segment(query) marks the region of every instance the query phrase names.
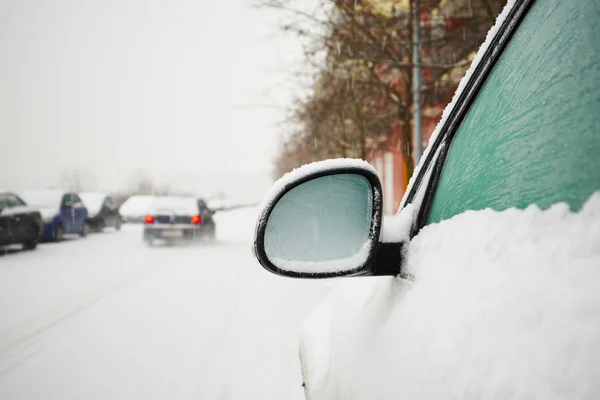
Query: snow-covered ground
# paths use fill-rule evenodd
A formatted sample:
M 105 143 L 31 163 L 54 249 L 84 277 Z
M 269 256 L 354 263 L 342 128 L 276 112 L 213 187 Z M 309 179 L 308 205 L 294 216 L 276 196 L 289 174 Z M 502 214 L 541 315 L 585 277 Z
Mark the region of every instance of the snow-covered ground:
M 298 337 L 302 321 L 309 311 L 329 292 L 333 281 L 309 281 L 280 278 L 263 270 L 251 256 L 251 242 L 257 209 L 240 209 L 217 214 L 218 243 L 208 246 L 149 248 L 142 245 L 140 226 L 125 226 L 122 232 L 108 232 L 57 244 L 43 244 L 33 252 L 11 252 L 0 257 L 0 399 L 303 399 L 302 381 L 298 357 Z

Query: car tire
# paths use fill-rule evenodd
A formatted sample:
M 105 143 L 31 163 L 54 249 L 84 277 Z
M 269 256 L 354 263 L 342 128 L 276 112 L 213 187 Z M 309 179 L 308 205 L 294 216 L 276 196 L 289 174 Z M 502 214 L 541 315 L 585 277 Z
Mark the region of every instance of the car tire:
M 118 231 L 120 231 L 121 227 L 121 221 L 119 218 L 116 223 L 115 228 Z
M 103 232 L 104 228 L 105 228 L 105 224 L 103 220 L 99 220 L 95 228 L 95 232 L 99 233 Z
M 53 240 L 56 242 L 59 242 L 63 240 L 64 230 L 61 224 L 57 224 L 59 225 L 55 228 Z
M 30 228 L 30 236 L 31 238 L 26 241 L 22 244 L 23 250 L 34 250 L 37 246 L 39 239 L 40 236 L 38 227 L 34 225 L 33 224 Z
M 84 225 L 83 230 L 79 233 L 80 237 L 85 237 L 89 234 L 90 230 L 90 227 L 88 223 L 86 222 Z

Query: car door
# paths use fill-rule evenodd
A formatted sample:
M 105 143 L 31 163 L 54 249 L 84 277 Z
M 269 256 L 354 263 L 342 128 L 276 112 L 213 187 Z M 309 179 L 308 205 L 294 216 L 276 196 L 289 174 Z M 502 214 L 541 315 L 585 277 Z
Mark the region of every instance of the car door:
M 8 205 L 4 194 L 0 194 L 0 240 L 4 240 L 10 237 L 12 233 L 10 223 L 9 225 L 10 218 Z
M 66 233 L 71 233 L 76 232 L 75 227 L 75 214 L 74 201 L 73 197 L 71 193 L 65 193 L 62 199 L 60 208 L 60 212 L 61 222 Z
M 84 205 L 83 201 L 80 198 L 76 193 L 71 193 L 73 201 L 73 212 L 74 216 L 73 225 L 73 232 L 79 233 L 83 231 L 85 223 L 87 216 L 87 210 Z
M 115 226 L 117 223 L 117 215 L 115 203 L 113 197 L 107 196 L 103 202 L 102 208 L 102 212 L 105 217 L 105 224 L 108 226 Z

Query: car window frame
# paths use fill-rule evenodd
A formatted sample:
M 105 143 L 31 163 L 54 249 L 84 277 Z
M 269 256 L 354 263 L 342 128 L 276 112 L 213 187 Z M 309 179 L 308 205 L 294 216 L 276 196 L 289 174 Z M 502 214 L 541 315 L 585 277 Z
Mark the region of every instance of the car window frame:
M 70 194 L 72 205 L 75 209 L 76 208 L 82 207 L 84 203 L 78 195 L 77 193 L 70 193 Z
M 22 207 L 26 206 L 26 203 L 20 198 L 16 194 L 10 193 L 6 193 L 5 195 L 4 193 L 5 204 L 6 204 L 8 208 Z M 14 205 L 11 205 L 10 200 L 11 198 L 15 200 L 16 200 L 16 202 L 21 204 Z
M 410 240 L 426 225 L 433 203 L 434 196 L 437 189 L 450 147 L 454 138 L 464 119 L 480 92 L 488 77 L 503 54 L 506 47 L 536 0 L 524 0 L 515 3 L 489 44 L 472 74 L 469 78 L 455 103 L 449 113 L 433 143 L 428 151 L 427 157 L 420 166 L 414 184 L 409 188 L 401 208 L 413 203 L 418 198 L 418 194 L 424 188 L 425 192 L 423 199 L 419 206 L 414 227 L 411 231 Z M 433 162 L 433 170 L 430 177 L 426 179 L 429 168 Z
M 60 204 L 60 209 L 65 208 L 67 203 L 72 203 L 71 196 L 71 194 L 69 193 L 64 193 L 62 196 Z
M 103 201 L 103 207 L 104 207 L 110 210 L 114 210 L 115 208 L 115 203 L 114 199 L 110 196 L 106 196 Z

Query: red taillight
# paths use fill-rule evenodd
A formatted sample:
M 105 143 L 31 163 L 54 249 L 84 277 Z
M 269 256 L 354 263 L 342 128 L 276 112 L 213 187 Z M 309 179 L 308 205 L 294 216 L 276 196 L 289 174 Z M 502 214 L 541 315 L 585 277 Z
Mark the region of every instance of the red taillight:
M 154 222 L 154 216 L 150 215 L 146 215 L 144 221 L 144 223 L 149 224 L 155 223 Z
M 202 221 L 202 219 L 200 215 L 195 215 L 191 217 L 191 220 L 192 224 L 200 224 Z

